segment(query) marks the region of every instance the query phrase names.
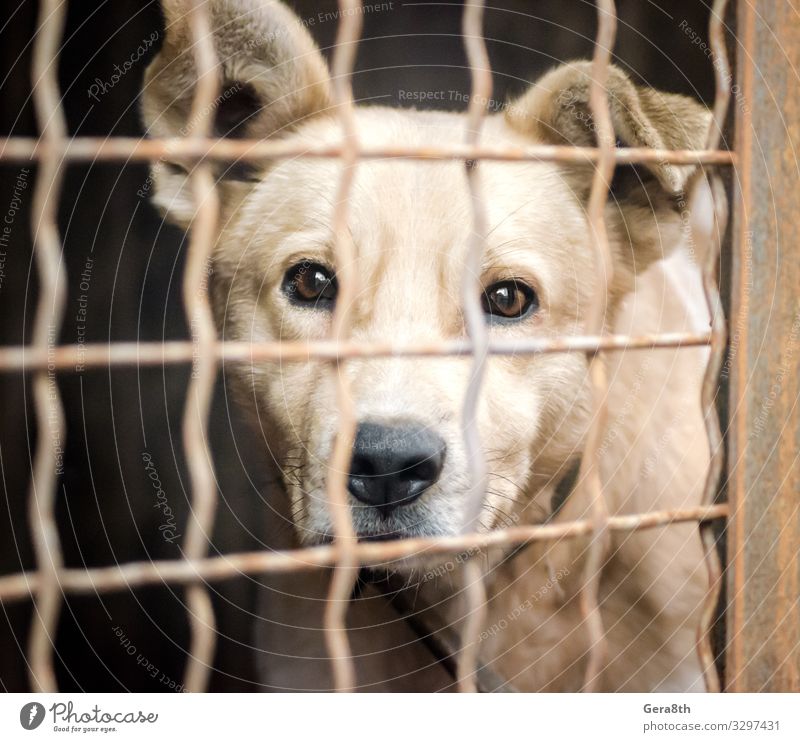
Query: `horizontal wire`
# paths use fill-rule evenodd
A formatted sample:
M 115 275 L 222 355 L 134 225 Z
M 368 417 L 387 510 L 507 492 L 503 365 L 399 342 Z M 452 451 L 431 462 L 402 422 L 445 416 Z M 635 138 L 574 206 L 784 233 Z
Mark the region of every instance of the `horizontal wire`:
M 204 139 L 145 139 L 130 137 L 98 138 L 77 136 L 60 146 L 32 138 L 0 138 L 0 162 L 26 162 L 47 158 L 55 147 L 59 157 L 71 162 L 122 161 L 145 162 L 178 159 L 185 161 L 212 160 L 218 161 L 263 160 L 298 157 L 325 158 L 340 158 L 345 150 L 341 144 L 311 145 L 288 141 Z M 526 147 L 504 147 L 478 146 L 454 143 L 446 146 L 362 146 L 357 151 L 357 159 L 408 159 L 422 161 L 463 160 L 531 161 L 594 163 L 600 159 L 600 150 L 595 147 L 580 147 L 561 145 L 533 145 Z M 638 147 L 614 149 L 613 155 L 616 164 L 650 163 L 736 165 L 736 153 L 724 150 L 671 150 Z
M 65 593 L 86 594 L 117 591 L 148 585 L 168 583 L 181 584 L 231 579 L 245 575 L 285 573 L 308 571 L 335 564 L 340 553 L 334 544 L 282 551 L 260 551 L 228 554 L 196 560 L 175 560 L 130 562 L 115 566 L 83 569 L 68 568 L 59 571 L 60 587 Z M 511 527 L 487 532 L 441 537 L 413 538 L 382 542 L 359 542 L 353 547 L 361 565 L 369 566 L 410 557 L 445 555 L 489 548 L 504 547 L 590 535 L 595 527 L 589 519 L 562 523 Z M 636 531 L 688 522 L 704 522 L 728 517 L 728 504 L 722 504 L 608 517 L 607 528 L 611 531 Z M 26 599 L 37 590 L 39 577 L 36 572 L 22 572 L 0 577 L 0 600 L 7 602 Z
M 42 369 L 82 372 L 88 368 L 108 366 L 153 366 L 188 363 L 196 359 L 197 349 L 191 341 L 168 341 L 164 342 L 128 342 L 62 345 L 51 348 L 46 352 L 33 346 L 8 346 L 0 349 L 0 372 L 31 371 Z M 357 357 L 414 357 L 464 356 L 472 354 L 472 344 L 468 340 L 424 341 L 403 343 L 339 341 L 322 340 L 311 342 L 214 342 L 213 353 L 218 361 L 232 363 L 325 361 Z M 565 338 L 529 338 L 514 340 L 493 339 L 487 348 L 490 355 L 527 355 L 575 352 L 588 353 L 604 351 L 704 346 L 710 344 L 710 332 L 676 332 L 634 335 L 578 335 Z

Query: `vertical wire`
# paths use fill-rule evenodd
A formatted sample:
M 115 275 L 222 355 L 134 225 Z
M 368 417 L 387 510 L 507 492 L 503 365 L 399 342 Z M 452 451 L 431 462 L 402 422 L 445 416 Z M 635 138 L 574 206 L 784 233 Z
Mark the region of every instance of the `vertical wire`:
M 478 161 L 465 161 L 465 167 L 472 217 L 472 229 L 467 248 L 461 284 L 461 298 L 467 334 L 472 344 L 474 356 L 462 409 L 462 429 L 470 480 L 464 532 L 474 531 L 479 524 L 487 483 L 487 469 L 478 426 L 478 405 L 481 386 L 484 379 L 488 355 L 489 335 L 480 301 L 482 287 L 480 279 L 482 258 L 485 252 L 488 221 Z M 477 146 L 486 112 L 492 93 L 492 71 L 483 33 L 484 0 L 468 0 L 464 7 L 462 32 L 471 75 L 471 92 L 466 122 L 465 143 L 469 146 Z M 462 628 L 461 647 L 457 664 L 458 689 L 462 692 L 475 692 L 480 630 L 485 620 L 487 608 L 483 569 L 474 557 L 466 563 L 463 571 L 466 618 Z
M 218 232 L 219 206 L 212 166 L 200 162 L 189 176 L 196 213 L 190 228 L 188 253 L 183 285 L 183 301 L 195 351 L 183 419 L 183 442 L 191 484 L 191 508 L 183 548 L 184 558 L 197 561 L 206 555 L 216 512 L 217 493 L 213 465 L 207 439 L 207 428 L 217 368 L 215 356 L 216 332 L 208 295 L 207 270 Z M 190 119 L 195 125 L 190 136 L 205 139 L 212 131 L 214 103 L 219 94 L 220 84 L 208 6 L 204 0 L 190 0 L 187 17 L 197 75 Z M 187 608 L 189 616 L 191 641 L 184 677 L 184 687 L 190 692 L 200 692 L 206 689 L 213 661 L 216 642 L 216 628 L 212 602 L 206 584 L 198 583 L 187 588 Z
M 598 28 L 593 57 L 589 104 L 596 130 L 599 158 L 593 176 L 588 208 L 588 220 L 595 254 L 597 283 L 587 315 L 584 334 L 603 334 L 609 289 L 613 276 L 612 258 L 609 247 L 604 214 L 615 163 L 614 157 L 615 137 L 610 111 L 607 87 L 608 71 L 616 35 L 617 19 L 614 0 L 597 0 Z M 600 577 L 609 539 L 607 527 L 608 511 L 604 497 L 600 466 L 600 441 L 606 424 L 608 383 L 606 366 L 599 352 L 589 358 L 589 372 L 593 395 L 593 415 L 581 464 L 579 479 L 590 497 L 593 527 L 592 540 L 588 548 L 583 584 L 580 594 L 581 613 L 588 631 L 590 644 L 583 688 L 586 693 L 597 689 L 607 652 L 607 645 L 599 604 Z
M 67 135 L 58 82 L 59 45 L 63 34 L 67 6 L 65 0 L 41 0 L 31 71 L 32 95 L 40 138 L 48 146 L 41 160 L 33 195 L 31 225 L 34 251 L 40 284 L 31 347 L 50 356 L 57 342 L 65 308 L 66 278 L 61 258 L 62 250 L 57 222 L 58 201 L 63 183 L 63 168 L 61 154 Z M 63 565 L 63 556 L 55 516 L 59 463 L 59 445 L 63 450 L 65 418 L 53 367 L 35 373 L 32 385 L 38 433 L 28 498 L 28 510 L 39 580 L 28 647 L 30 680 L 33 690 L 39 692 L 56 692 L 57 684 L 53 663 L 53 652 L 62 596 L 59 585 L 59 572 Z
M 706 258 L 702 272 L 705 297 L 711 320 L 710 354 L 702 386 L 701 399 L 710 452 L 710 464 L 701 502 L 705 506 L 714 502 L 724 462 L 724 449 L 716 403 L 719 376 L 727 339 L 726 324 L 716 278 L 716 269 L 720 256 L 721 232 L 724 228 L 721 206 L 704 172 L 698 179 L 693 190 L 690 205 L 692 235 L 696 243 L 701 240 L 707 243 Z M 721 567 L 712 525 L 701 522 L 699 526 L 708 578 L 708 587 L 697 632 L 697 652 L 708 692 L 720 692 L 720 683 L 716 670 L 710 633 L 721 588 Z M 728 0 L 714 0 L 709 23 L 709 38 L 714 66 L 716 87 L 713 114 L 705 147 L 715 149 L 719 146 L 729 104 L 731 76 L 724 35 L 724 21 Z M 705 228 L 702 220 L 703 206 L 700 201 L 703 197 L 703 189 L 710 200 L 713 217 Z
M 351 691 L 356 686 L 355 670 L 347 636 L 346 617 L 350 598 L 358 575 L 359 561 L 354 549 L 356 542 L 347 486 L 356 428 L 355 412 L 346 364 L 338 359 L 335 368 L 337 402 L 339 417 L 327 478 L 327 503 L 332 525 L 337 555 L 324 613 L 324 631 L 326 647 L 331 663 L 334 685 L 337 692 Z M 333 92 L 342 130 L 342 171 L 337 190 L 332 225 L 335 242 L 336 272 L 338 284 L 337 300 L 332 320 L 331 336 L 334 341 L 343 341 L 349 337 L 354 301 L 358 294 L 358 277 L 355 267 L 355 249 L 348 226 L 349 199 L 359 157 L 351 79 L 363 23 L 360 0 L 339 0 L 340 14 L 332 63 Z

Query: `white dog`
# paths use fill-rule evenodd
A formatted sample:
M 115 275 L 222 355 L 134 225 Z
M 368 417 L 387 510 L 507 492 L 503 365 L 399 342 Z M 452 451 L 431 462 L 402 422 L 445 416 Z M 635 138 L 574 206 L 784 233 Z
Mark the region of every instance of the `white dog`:
M 326 339 L 338 294 L 331 224 L 341 166 L 336 160 L 294 158 L 255 167 L 219 168 L 222 226 L 214 259 L 213 301 L 223 338 L 246 341 Z M 354 526 L 362 539 L 454 535 L 464 522 L 469 482 L 459 415 L 472 362 L 463 358 L 360 359 L 347 362 L 359 423 L 349 480 Z M 472 222 L 463 162 L 369 161 L 359 164 L 350 203 L 350 227 L 361 286 L 353 309 L 353 340 L 432 341 L 466 337 L 458 290 Z M 477 165 L 485 192 L 490 226 L 480 279 L 484 313 L 492 337 L 507 339 L 580 335 L 598 277 L 586 209 L 592 167 L 539 162 L 505 163 L 482 161 Z M 490 472 L 480 528 L 586 518 L 590 512 L 581 487 L 555 494 L 580 459 L 590 418 L 591 393 L 582 353 L 492 357 L 479 404 L 479 426 Z M 662 350 L 609 353 L 609 424 L 601 443 L 603 490 L 612 514 L 697 505 L 710 458 L 699 403 L 706 350 Z M 614 535 L 603 573 L 600 596 L 610 652 L 598 684 L 603 690 L 702 690 L 701 668 L 695 654 L 695 633 L 706 579 L 697 527 L 691 524 Z M 218 135 L 277 138 L 312 147 L 341 139 L 326 64 L 300 20 L 279 3 L 255 0 L 209 0 L 223 85 L 217 113 Z M 616 332 L 705 331 L 709 322 L 688 230 L 684 196 L 697 168 L 662 163 L 618 171 L 605 215 L 615 264 L 606 324 Z M 483 661 L 522 690 L 579 690 L 587 663 L 588 636 L 578 605 L 587 540 L 575 539 L 534 547 L 507 563 L 486 556 L 490 605 L 480 649 Z M 239 366 L 238 390 L 259 423 L 278 466 L 297 540 L 306 545 L 329 541 L 332 529 L 325 502 L 326 471 L 338 422 L 333 371 L 323 362 Z M 581 61 L 556 68 L 486 123 L 482 143 L 496 147 L 551 143 L 592 146 L 596 140 L 587 101 L 591 66 Z M 703 106 L 684 97 L 636 87 L 621 69 L 612 68 L 608 85 L 615 133 L 623 146 L 701 148 L 711 117 Z M 187 131 L 196 76 L 183 2 L 165 0 L 167 32 L 163 48 L 147 70 L 143 98 L 149 134 L 174 137 Z M 364 145 L 437 146 L 462 140 L 462 115 L 368 106 L 356 109 L 359 138 Z M 186 171 L 178 163 L 153 167 L 154 201 L 173 222 L 188 229 L 195 212 Z M 445 622 L 459 621 L 458 570 L 446 570 L 446 578 L 419 581 Z M 371 660 L 390 678 L 390 654 L 374 649 Z M 415 574 L 442 574 L 441 565 L 414 563 Z

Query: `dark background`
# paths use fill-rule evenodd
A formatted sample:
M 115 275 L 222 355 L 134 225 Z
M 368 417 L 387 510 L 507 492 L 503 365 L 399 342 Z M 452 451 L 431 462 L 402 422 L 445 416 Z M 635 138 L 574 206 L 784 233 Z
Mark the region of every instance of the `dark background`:
M 187 513 L 188 485 L 180 438 L 181 417 L 189 369 L 171 367 L 134 369 L 111 368 L 59 375 L 67 421 L 64 474 L 59 483 L 58 518 L 67 566 L 98 566 L 133 560 L 176 558 L 179 546 L 165 541 L 157 527 L 164 522 L 141 456 L 149 452 L 182 533 Z M 162 222 L 152 207 L 136 193 L 148 176 L 144 164 L 69 165 L 61 199 L 59 220 L 69 293 L 61 343 L 77 343 L 78 296 L 88 294 L 87 342 L 152 341 L 188 337 L 179 293 L 186 245 L 182 233 Z M 181 681 L 188 637 L 183 590 L 160 587 L 93 597 L 68 597 L 62 611 L 57 640 L 57 670 L 61 689 L 159 691 Z M 141 136 L 137 97 L 146 63 L 158 44 L 96 102 L 86 92 L 96 78 L 106 81 L 162 23 L 157 2 L 106 1 L 94 3 L 71 1 L 58 70 L 70 134 L 84 136 Z M 469 91 L 469 77 L 460 37 L 461 3 L 395 3 L 391 9 L 367 14 L 354 83 L 357 98 L 399 106 L 399 89 Z M 580 0 L 502 1 L 485 13 L 497 101 L 507 100 L 557 61 L 591 56 L 596 12 L 593 3 Z M 711 63 L 680 26 L 682 21 L 706 38 L 707 4 L 696 0 L 620 0 L 616 60 L 644 83 L 711 102 L 714 90 Z M 261 545 L 270 512 L 264 501 L 269 479 L 249 431 L 238 419 L 220 385 L 210 427 L 221 496 L 212 552 L 254 549 Z M 34 568 L 25 503 L 36 432 L 28 378 L 0 373 L 0 467 L 3 501 L 0 511 L 0 575 Z M 0 136 L 34 136 L 36 132 L 30 98 L 30 56 L 38 3 L 12 0 L 0 12 Z M 3 261 L 0 288 L 0 342 L 18 344 L 29 341 L 38 290 L 29 234 L 30 199 L 37 168 L 30 164 L 28 182 Z M 215 587 L 220 634 L 214 689 L 246 690 L 258 688 L 250 649 L 254 582 L 242 579 Z M 0 618 L 0 688 L 17 691 L 28 688 L 24 654 L 32 605 L 21 602 L 2 606 Z M 0 208 L 5 215 L 21 166 L 0 166 Z M 154 678 L 124 651 L 116 627 L 160 673 Z M 305 18 L 336 9 L 334 1 L 289 3 Z M 328 56 L 336 24 L 316 23 L 310 29 Z M 88 292 L 78 288 L 88 257 L 93 261 Z M 464 108 L 455 99 L 444 106 Z

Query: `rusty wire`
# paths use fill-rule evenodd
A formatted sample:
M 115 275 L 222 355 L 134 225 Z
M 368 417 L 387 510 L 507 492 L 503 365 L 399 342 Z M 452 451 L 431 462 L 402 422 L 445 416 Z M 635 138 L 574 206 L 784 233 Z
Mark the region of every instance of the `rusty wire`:
M 227 554 L 195 561 L 177 560 L 131 562 L 117 566 L 80 569 L 65 568 L 60 573 L 60 585 L 65 592 L 81 593 L 121 591 L 146 585 L 167 583 L 188 584 L 198 581 L 221 581 L 250 574 L 271 573 L 292 573 L 318 569 L 335 564 L 338 557 L 338 549 L 331 544 L 284 551 L 259 551 Z M 581 537 L 591 533 L 593 526 L 587 519 L 572 522 L 510 527 L 505 529 L 446 537 L 417 538 L 383 542 L 360 542 L 353 548 L 362 566 L 373 566 L 413 556 L 435 556 L 502 548 L 539 542 Z M 608 522 L 609 531 L 629 532 L 657 528 L 685 522 L 703 522 L 728 517 L 728 505 L 723 503 L 711 506 L 700 506 L 668 511 L 655 511 L 639 514 L 610 516 Z M 0 577 L 0 595 L 5 602 L 26 599 L 38 589 L 41 579 L 37 572 L 27 572 Z
M 341 158 L 343 151 L 342 145 L 322 145 L 310 146 L 289 141 L 206 139 L 141 139 L 121 137 L 109 138 L 76 137 L 63 142 L 55 143 L 22 137 L 0 139 L 0 162 L 28 162 L 49 156 L 53 150 L 70 162 L 149 161 L 176 158 L 189 162 L 205 159 L 224 162 L 243 160 L 254 162 L 296 157 L 317 158 Z M 488 147 L 453 144 L 434 147 L 402 146 L 363 146 L 359 151 L 359 159 L 398 159 L 432 162 L 447 160 L 545 161 L 567 163 L 592 163 L 598 161 L 600 154 L 598 148 L 557 145 L 533 145 L 525 147 Z M 614 158 L 617 164 L 653 163 L 730 165 L 736 163 L 736 153 L 731 151 L 705 150 L 667 150 L 639 147 L 615 149 Z
M 50 144 L 50 154 L 42 160 L 34 191 L 31 220 L 34 251 L 40 283 L 32 341 L 33 347 L 47 355 L 57 343 L 66 303 L 66 280 L 57 222 L 58 202 L 63 180 L 63 164 L 57 149 L 67 136 L 66 123 L 58 83 L 57 57 L 66 18 L 66 5 L 60 0 L 43 0 L 40 7 L 33 53 L 31 74 L 32 95 L 40 138 Z M 30 484 L 28 504 L 34 552 L 39 576 L 28 648 L 29 676 L 34 691 L 51 692 L 58 690 L 53 663 L 53 652 L 62 597 L 58 572 L 63 566 L 63 555 L 55 517 L 60 449 L 64 446 L 64 413 L 54 371 L 43 366 L 33 378 L 33 394 L 37 428 L 37 440 Z
M 347 608 L 358 576 L 358 560 L 354 548 L 357 541 L 354 530 L 349 502 L 348 477 L 356 428 L 356 419 L 347 367 L 337 360 L 334 367 L 339 418 L 327 475 L 327 503 L 330 514 L 337 557 L 324 612 L 324 628 L 326 645 L 331 662 L 335 690 L 339 692 L 353 690 L 356 684 L 354 663 L 350 651 L 346 625 Z M 332 62 L 333 92 L 340 120 L 343 140 L 341 159 L 342 170 L 336 196 L 332 222 L 337 270 L 338 294 L 332 320 L 331 338 L 335 341 L 347 340 L 349 334 L 354 302 L 358 294 L 358 276 L 355 263 L 356 256 L 348 224 L 349 200 L 359 155 L 351 79 L 363 23 L 360 0 L 339 0 L 340 17 Z
M 608 72 L 616 34 L 617 19 L 614 0 L 597 0 L 598 29 L 595 42 L 589 94 L 589 105 L 595 127 L 600 156 L 593 175 L 587 215 L 595 256 L 596 285 L 585 323 L 586 333 L 601 334 L 604 330 L 607 304 L 613 273 L 613 266 L 605 222 L 605 209 L 614 168 L 613 153 L 616 139 L 612 122 L 607 88 Z M 592 539 L 587 550 L 582 587 L 579 598 L 582 617 L 588 631 L 589 647 L 584 679 L 583 690 L 590 693 L 597 688 L 607 652 L 606 641 L 599 603 L 600 578 L 609 541 L 608 514 L 601 475 L 600 442 L 606 425 L 608 384 L 606 365 L 600 353 L 588 355 L 588 371 L 592 389 L 592 418 L 580 467 L 579 480 L 587 493 L 591 511 Z
M 481 29 L 484 2 L 467 2 L 464 14 L 464 38 L 473 79 L 466 143 L 444 147 L 358 147 L 350 81 L 362 24 L 361 2 L 340 0 L 339 30 L 333 61 L 333 87 L 342 127 L 341 144 L 310 147 L 287 142 L 210 139 L 210 110 L 219 84 L 207 5 L 193 0 L 187 16 L 199 75 L 192 106 L 199 124 L 186 139 L 67 138 L 55 70 L 67 3 L 43 0 L 32 63 L 33 95 L 40 132 L 39 139 L 0 139 L 0 162 L 40 161 L 32 217 L 35 253 L 41 285 L 32 344 L 0 349 L 0 372 L 32 371 L 38 436 L 28 500 L 37 570 L 0 577 L 0 597 L 4 602 L 34 597 L 36 610 L 29 646 L 30 678 L 36 690 L 57 690 L 52 657 L 61 593 L 109 592 L 162 583 L 186 584 L 192 643 L 186 669 L 185 688 L 198 691 L 206 687 L 215 645 L 214 617 L 206 582 L 248 574 L 287 572 L 334 567 L 323 626 L 338 691 L 356 687 L 345 624 L 346 611 L 358 567 L 422 554 L 433 555 L 505 547 L 538 541 L 591 536 L 581 603 L 591 640 L 584 689 L 595 689 L 603 663 L 603 630 L 597 603 L 605 537 L 612 531 L 633 531 L 691 521 L 699 522 L 710 583 L 696 643 L 709 691 L 719 689 L 707 635 L 718 596 L 720 569 L 709 521 L 727 516 L 728 506 L 713 503 L 722 463 L 722 440 L 713 399 L 726 336 L 715 272 L 719 251 L 720 215 L 709 233 L 693 212 L 692 234 L 709 245 L 702 279 L 712 322 L 711 333 L 668 333 L 631 336 L 603 334 L 604 303 L 611 270 L 603 216 L 614 164 L 657 162 L 709 165 L 735 165 L 736 154 L 717 150 L 728 104 L 730 75 L 722 30 L 727 0 L 715 0 L 709 29 L 718 90 L 706 149 L 672 151 L 615 147 L 605 86 L 616 24 L 614 0 L 598 0 L 598 27 L 590 92 L 590 108 L 597 125 L 598 147 L 536 145 L 523 148 L 484 148 L 477 140 L 491 89 L 491 73 Z M 565 523 L 512 527 L 479 535 L 468 528 L 460 536 L 359 544 L 354 537 L 346 485 L 356 421 L 344 359 L 352 357 L 474 355 L 473 367 L 464 407 L 465 430 L 475 494 L 482 493 L 480 441 L 467 429 L 474 418 L 482 369 L 489 354 L 587 352 L 595 411 L 584 454 L 582 478 L 591 491 L 592 519 Z M 55 519 L 57 441 L 65 423 L 53 372 L 91 366 L 172 364 L 194 362 L 184 417 L 184 440 L 192 486 L 192 514 L 181 560 L 134 562 L 105 568 L 65 569 Z M 177 156 L 195 164 L 191 179 L 196 211 L 184 284 L 184 302 L 192 342 L 56 346 L 64 306 L 65 282 L 55 214 L 64 162 L 154 159 Z M 329 471 L 327 494 L 335 537 L 332 545 L 281 552 L 255 552 L 206 557 L 206 544 L 214 519 L 217 492 L 206 434 L 213 385 L 220 362 L 307 361 L 313 359 L 335 363 L 340 419 Z M 203 275 L 214 245 L 219 212 L 210 161 L 261 160 L 292 156 L 339 158 L 343 167 L 333 214 L 339 295 L 330 341 L 302 343 L 221 343 L 216 337 Z M 357 293 L 354 252 L 347 229 L 348 198 L 358 160 L 398 158 L 423 162 L 466 160 L 474 230 L 462 284 L 470 339 L 433 343 L 356 343 L 348 340 L 352 299 Z M 474 322 L 476 257 L 481 255 L 487 226 L 477 163 L 483 160 L 595 163 L 588 217 L 598 261 L 598 284 L 583 336 L 489 342 L 484 329 Z M 609 517 L 604 505 L 597 455 L 607 388 L 601 350 L 711 345 L 702 398 L 712 459 L 701 507 Z M 483 576 L 475 558 L 466 562 L 467 613 L 458 665 L 460 690 L 474 690 L 477 636 L 485 607 Z M 701 176 L 691 198 L 701 198 Z
M 227 363 L 286 362 L 306 362 L 313 359 L 330 361 L 356 357 L 422 357 L 472 354 L 473 348 L 469 340 L 424 341 L 401 343 L 387 342 L 355 342 L 344 340 L 325 341 L 249 342 L 216 341 L 211 351 L 216 359 Z M 195 345 L 185 341 L 67 345 L 52 348 L 50 354 L 32 346 L 10 346 L 0 350 L 0 372 L 29 371 L 45 368 L 72 370 L 77 366 L 84 368 L 123 365 L 145 366 L 189 363 L 194 359 Z M 602 350 L 643 350 L 656 348 L 687 347 L 710 344 L 710 333 L 676 332 L 631 336 L 627 335 L 575 336 L 547 338 L 530 338 L 509 340 L 495 339 L 488 344 L 488 355 L 519 355 L 574 352 L 593 353 Z
M 482 288 L 480 279 L 481 265 L 485 253 L 488 223 L 480 172 L 476 162 L 467 160 L 465 166 L 473 222 L 465 256 L 461 284 L 461 298 L 467 335 L 472 343 L 473 361 L 463 402 L 461 425 L 470 478 L 463 532 L 472 532 L 478 527 L 487 485 L 487 468 L 477 421 L 479 397 L 488 358 L 489 335 L 481 307 L 480 297 Z M 464 5 L 462 33 L 472 80 L 471 91 L 465 126 L 465 144 L 477 147 L 492 92 L 492 72 L 483 34 L 484 0 L 469 0 Z M 483 569 L 478 559 L 467 560 L 463 570 L 465 615 L 457 666 L 457 683 L 460 692 L 475 692 L 479 636 L 487 610 Z
M 705 173 L 701 173 L 695 184 L 691 199 L 691 228 L 693 239 L 706 243 L 706 259 L 702 267 L 703 286 L 711 323 L 710 354 L 702 385 L 701 399 L 709 446 L 710 465 L 701 500 L 701 504 L 712 504 L 716 498 L 717 490 L 724 463 L 724 450 L 716 402 L 719 375 L 726 347 L 727 329 L 717 281 L 717 267 L 720 255 L 722 233 L 725 228 L 725 218 L 711 182 Z M 711 640 L 711 630 L 720 592 L 722 571 L 713 530 L 708 524 L 700 523 L 700 532 L 708 578 L 708 586 L 700 622 L 697 631 L 697 651 L 707 690 L 719 693 L 720 687 Z M 707 147 L 718 148 L 729 106 L 731 76 L 724 35 L 724 18 L 729 0 L 714 0 L 709 23 L 709 39 L 715 73 L 716 92 L 712 118 L 707 139 Z M 711 213 L 707 224 L 703 223 L 703 205 L 700 201 L 706 197 Z
M 205 555 L 213 526 L 217 502 L 216 480 L 207 437 L 207 429 L 213 391 L 218 368 L 213 352 L 216 334 L 208 293 L 207 276 L 219 225 L 219 204 L 213 170 L 209 163 L 198 163 L 189 176 L 195 208 L 195 216 L 190 227 L 188 253 L 183 286 L 184 307 L 195 353 L 183 417 L 183 442 L 191 484 L 190 512 L 183 548 L 186 559 L 198 559 Z M 207 137 L 212 130 L 214 102 L 218 96 L 221 84 L 208 5 L 202 0 L 190 0 L 186 16 L 197 75 L 190 114 L 194 127 L 189 136 Z M 216 644 L 216 625 L 211 597 L 204 584 L 192 584 L 187 591 L 187 611 L 189 619 L 191 643 L 184 676 L 184 687 L 191 692 L 202 692 L 207 686 Z

